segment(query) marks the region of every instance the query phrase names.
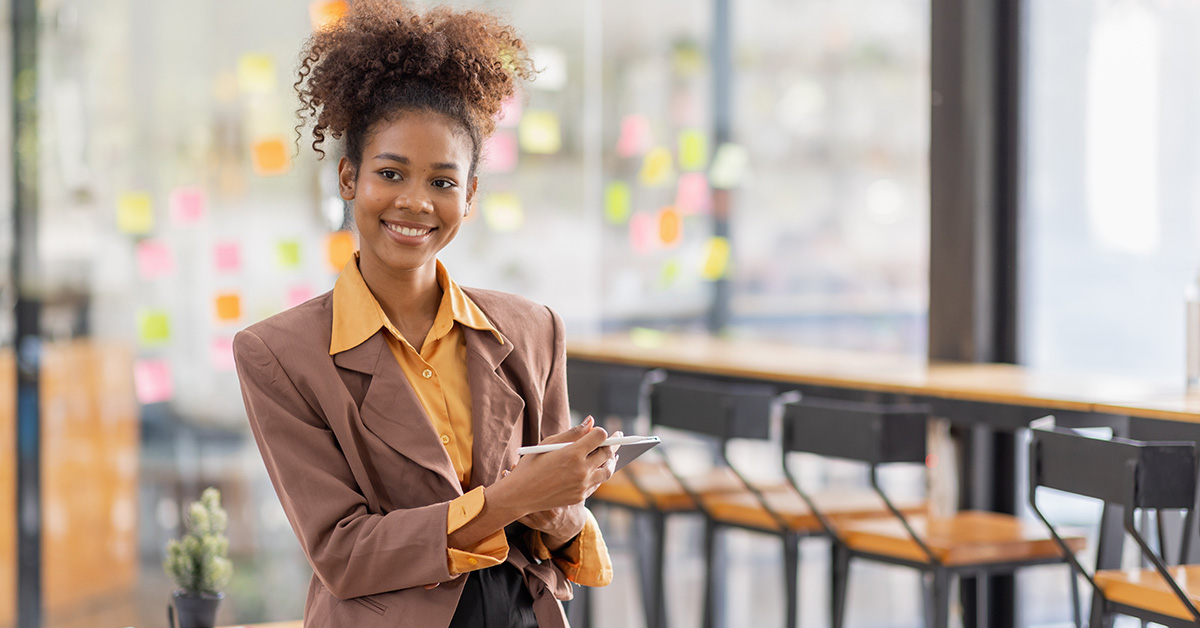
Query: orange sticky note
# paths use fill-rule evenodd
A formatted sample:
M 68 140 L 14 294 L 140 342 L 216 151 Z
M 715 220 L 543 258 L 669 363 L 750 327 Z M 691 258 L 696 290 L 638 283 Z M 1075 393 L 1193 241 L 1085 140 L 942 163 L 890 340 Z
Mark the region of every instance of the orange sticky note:
M 329 235 L 326 242 L 327 256 L 327 260 L 334 272 L 340 272 L 346 265 L 353 256 L 356 246 L 354 237 L 350 232 L 344 231 L 338 231 Z
M 309 15 L 313 30 L 320 30 L 336 24 L 345 14 L 348 10 L 348 6 L 345 0 L 315 0 L 309 4 Z
M 134 382 L 136 395 L 140 403 L 145 404 L 158 403 L 168 401 L 173 397 L 173 385 L 170 364 L 164 360 L 140 360 L 134 364 Z
M 241 318 L 241 303 L 240 296 L 235 293 L 223 293 L 216 296 L 214 304 L 217 320 L 223 322 L 235 322 Z
M 275 176 L 286 174 L 290 169 L 291 161 L 285 141 L 279 137 L 269 137 L 254 142 L 252 149 L 252 163 L 255 174 L 259 176 Z
M 665 247 L 669 248 L 677 246 L 682 240 L 683 230 L 682 219 L 678 211 L 673 207 L 665 207 L 658 213 L 658 231 L 660 243 Z

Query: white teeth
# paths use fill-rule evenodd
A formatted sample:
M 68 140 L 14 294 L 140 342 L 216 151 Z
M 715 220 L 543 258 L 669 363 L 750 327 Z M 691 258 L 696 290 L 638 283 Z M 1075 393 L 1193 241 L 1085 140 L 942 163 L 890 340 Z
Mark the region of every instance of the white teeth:
M 431 228 L 417 229 L 393 225 L 392 224 L 384 223 L 387 229 L 405 236 L 422 236 L 430 232 Z

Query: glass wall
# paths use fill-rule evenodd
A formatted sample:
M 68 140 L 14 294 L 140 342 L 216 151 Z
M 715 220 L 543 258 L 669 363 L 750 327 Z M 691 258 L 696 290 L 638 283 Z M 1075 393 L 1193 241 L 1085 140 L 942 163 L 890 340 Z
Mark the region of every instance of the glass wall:
M 171 587 L 161 568 L 165 541 L 180 534 L 181 510 L 208 485 L 222 489 L 236 574 L 217 622 L 229 624 L 299 618 L 309 571 L 271 487 L 249 432 L 232 361 L 231 338 L 239 329 L 329 290 L 354 244 L 330 160 L 319 161 L 294 134 L 293 76 L 302 42 L 336 1 L 275 0 L 166 3 L 153 0 L 51 0 L 41 2 L 40 253 L 46 348 L 43 399 L 45 589 L 49 626 L 158 625 Z M 459 283 L 517 292 L 557 308 L 574 335 L 635 330 L 702 330 L 717 279 L 730 281 L 733 335 L 774 337 L 823 346 L 923 354 L 926 291 L 928 0 L 779 1 L 732 2 L 733 138 L 719 146 L 713 136 L 713 12 L 709 3 L 669 0 L 522 1 L 485 5 L 508 16 L 525 34 L 542 74 L 506 111 L 487 149 L 477 210 L 442 258 Z M 0 626 L 13 621 L 5 578 L 12 572 L 10 499 L 0 499 Z M 713 238 L 712 190 L 728 189 L 732 197 L 730 238 Z M 12 338 L 9 282 L 1 282 L 0 343 Z M 11 413 L 0 412 L 0 459 L 14 434 Z M 11 464 L 0 470 L 0 498 L 11 489 Z M 0 252 L 7 256 L 9 230 L 0 228 Z
M 1021 346 L 1023 363 L 1056 370 L 1101 371 L 1158 378 L 1179 384 L 1184 380 L 1184 290 L 1200 268 L 1200 144 L 1200 123 L 1194 113 L 1200 106 L 1200 41 L 1194 36 L 1200 26 L 1200 5 L 1182 0 L 1042 0 L 1026 3 L 1028 35 L 1025 45 L 1024 172 L 1022 195 Z

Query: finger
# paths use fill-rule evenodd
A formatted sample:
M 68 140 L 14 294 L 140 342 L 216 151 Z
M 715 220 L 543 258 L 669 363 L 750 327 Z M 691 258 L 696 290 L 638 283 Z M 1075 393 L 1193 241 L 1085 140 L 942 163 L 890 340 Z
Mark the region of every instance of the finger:
M 577 454 L 582 451 L 585 457 L 596 449 L 601 447 L 603 443 L 608 437 L 607 431 L 601 427 L 594 427 L 592 430 L 578 438 L 575 442 L 565 448 L 561 451 L 571 451 Z
M 589 416 L 578 425 L 557 434 L 549 436 L 540 441 L 540 444 L 548 444 L 568 442 L 574 442 L 584 435 L 590 432 L 594 426 L 594 421 L 593 417 Z
M 432 583 L 434 584 L 425 585 L 424 588 L 426 590 L 431 590 L 439 586 L 440 583 Z

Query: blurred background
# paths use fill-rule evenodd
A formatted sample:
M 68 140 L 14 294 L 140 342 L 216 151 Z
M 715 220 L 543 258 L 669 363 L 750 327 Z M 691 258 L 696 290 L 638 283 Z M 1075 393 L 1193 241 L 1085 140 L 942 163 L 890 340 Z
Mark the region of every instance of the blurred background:
M 13 81 L 1 81 L 5 119 L 36 113 L 36 127 L 0 125 L 0 170 L 26 172 L 26 218 L 13 215 L 13 177 L 0 177 L 0 255 L 24 262 L 0 271 L 0 627 L 16 621 L 14 272 L 29 273 L 24 286 L 41 302 L 43 568 L 47 627 L 161 625 L 170 584 L 160 569 L 166 540 L 180 534 L 180 510 L 208 485 L 223 490 L 236 573 L 221 609 L 221 624 L 300 618 L 309 570 L 271 488 L 248 429 L 230 350 L 235 331 L 329 290 L 355 245 L 335 183 L 336 158 L 319 159 L 295 131 L 294 77 L 303 40 L 340 9 L 337 1 L 16 0 L 36 11 L 36 23 L 15 20 L 7 2 L 0 61 Z M 542 73 L 504 111 L 486 152 L 477 210 L 442 259 L 459 284 L 516 292 L 556 308 L 574 335 L 629 333 L 649 341 L 663 331 L 700 331 L 807 345 L 924 357 L 928 344 L 930 204 L 930 0 L 581 0 L 452 3 L 497 11 L 521 29 Z M 1180 0 L 1040 0 L 1023 4 L 1020 168 L 1013 191 L 1020 204 L 1020 360 L 1029 366 L 1179 380 L 1183 372 L 1183 290 L 1200 263 L 1200 62 L 1200 5 Z M 13 225 L 38 223 L 33 240 Z M 34 48 L 19 45 L 35 27 Z

